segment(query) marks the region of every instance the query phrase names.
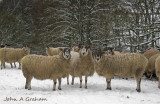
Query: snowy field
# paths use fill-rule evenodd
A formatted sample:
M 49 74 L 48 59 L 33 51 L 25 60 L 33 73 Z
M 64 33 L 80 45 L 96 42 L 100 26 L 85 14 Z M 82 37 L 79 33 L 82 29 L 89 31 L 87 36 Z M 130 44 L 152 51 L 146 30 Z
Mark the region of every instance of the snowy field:
M 52 80 L 46 80 L 42 81 L 34 79 L 32 81 L 32 90 L 25 90 L 24 87 L 25 83 L 25 79 L 23 76 L 22 71 L 16 68 L 15 69 L 11 69 L 9 64 L 6 64 L 7 68 L 2 70 L 0 70 L 0 104 L 160 104 L 160 89 L 158 89 L 158 81 L 153 81 L 147 80 L 144 78 L 142 78 L 141 87 L 142 92 L 138 93 L 135 89 L 136 89 L 136 81 L 132 78 L 128 80 L 120 79 L 118 78 L 112 79 L 112 90 L 105 90 L 106 86 L 105 78 L 101 77 L 100 77 L 96 74 L 95 73 L 93 77 L 88 77 L 88 89 L 84 89 L 84 78 L 83 81 L 83 88 L 79 89 L 79 80 L 77 77 L 75 80 L 75 85 L 67 85 L 66 78 L 62 79 L 62 90 L 60 91 L 61 90 L 52 91 L 52 88 L 53 84 Z M 33 101 L 31 100 L 32 98 L 41 99 L 40 101 Z M 6 97 L 10 99 L 11 98 L 13 99 L 5 102 Z M 70 76 L 70 80 L 71 82 L 71 78 Z M 12 100 L 14 99 L 15 101 Z

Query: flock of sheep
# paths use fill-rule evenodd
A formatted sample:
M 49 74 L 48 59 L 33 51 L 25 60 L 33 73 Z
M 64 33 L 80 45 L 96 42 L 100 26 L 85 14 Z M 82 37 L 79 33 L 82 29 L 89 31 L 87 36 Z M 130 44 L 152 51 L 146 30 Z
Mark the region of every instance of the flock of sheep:
M 153 74 L 155 74 L 160 78 L 160 51 L 156 49 L 152 48 L 153 49 L 147 50 L 144 54 L 136 53 L 127 53 L 123 52 L 121 53 L 117 51 L 113 51 L 112 48 L 105 51 L 98 50 L 94 51 L 92 51 L 90 46 L 84 45 L 80 45 L 72 48 L 64 47 L 59 47 L 55 48 L 47 47 L 46 49 L 46 53 L 48 56 L 39 55 L 31 54 L 30 56 L 30 50 L 28 47 L 18 48 L 9 48 L 6 46 L 2 48 L 0 48 L 0 53 L 1 69 L 6 67 L 5 66 L 5 62 L 6 62 L 10 63 L 13 68 L 12 63 L 19 62 L 19 68 L 22 68 L 22 70 L 23 74 L 26 79 L 25 89 L 31 90 L 31 81 L 33 77 L 40 80 L 49 79 L 53 80 L 54 85 L 52 90 L 56 90 L 57 79 L 59 81 L 58 89 L 61 90 L 61 78 L 67 77 L 67 84 L 69 84 L 69 75 L 73 76 L 72 77 L 72 83 L 71 81 L 72 86 L 74 83 L 74 79 L 75 77 L 79 77 L 80 81 L 80 88 L 82 88 L 82 76 L 85 76 L 85 88 L 87 88 L 87 83 L 88 77 L 93 75 L 95 72 L 100 76 L 102 76 L 106 78 L 107 85 L 106 89 L 111 90 L 111 80 L 114 76 L 118 76 L 122 78 L 125 78 L 134 77 L 137 83 L 137 89 L 136 87 L 137 93 L 141 91 L 140 83 L 141 85 L 141 78 L 144 73 L 147 77 L 151 78 Z M 160 88 L 160 79 L 159 81 L 158 87 Z M 22 67 L 21 66 L 22 63 Z

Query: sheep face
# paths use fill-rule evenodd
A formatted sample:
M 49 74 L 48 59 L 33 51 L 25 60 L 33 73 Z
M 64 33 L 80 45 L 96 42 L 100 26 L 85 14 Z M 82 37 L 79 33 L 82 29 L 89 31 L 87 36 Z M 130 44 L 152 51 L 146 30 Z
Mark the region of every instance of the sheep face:
M 99 50 L 97 51 L 95 51 L 94 56 L 94 60 L 95 58 L 96 62 L 100 62 L 101 58 L 102 60 L 102 54 L 103 56 L 104 52 L 102 52 Z
M 70 59 L 71 56 L 70 52 L 70 48 L 63 48 L 65 49 L 60 48 L 60 49 L 63 53 L 63 57 L 66 59 Z
M 24 54 L 27 55 L 30 53 L 30 49 L 27 47 L 23 47 Z
M 83 56 L 87 56 L 88 54 L 88 49 L 91 47 L 82 45 L 80 48 L 80 54 Z

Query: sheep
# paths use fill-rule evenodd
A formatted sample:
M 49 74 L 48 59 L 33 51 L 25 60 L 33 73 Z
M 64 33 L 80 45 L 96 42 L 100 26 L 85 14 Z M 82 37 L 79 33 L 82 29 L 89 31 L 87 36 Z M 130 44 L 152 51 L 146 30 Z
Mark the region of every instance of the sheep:
M 160 54 L 156 59 L 155 64 L 156 76 L 159 78 L 158 87 L 160 90 Z
M 160 56 L 160 53 L 156 54 L 149 58 L 147 68 L 146 66 L 145 74 L 147 78 L 151 79 L 153 74 L 155 74 L 155 62 L 157 57 Z
M 23 74 L 26 79 L 26 82 L 25 89 L 31 90 L 31 81 L 33 77 L 40 80 L 50 79 L 53 80 L 54 83 L 53 90 L 56 90 L 56 81 L 58 78 L 59 84 L 58 89 L 61 90 L 61 79 L 62 77 L 66 77 L 68 75 L 70 67 L 70 59 L 71 57 L 70 52 L 70 48 L 63 48 L 65 49 L 59 48 L 60 51 L 59 55 L 50 56 L 34 55 L 28 55 L 22 58 L 22 70 Z
M 158 53 L 160 53 L 160 51 L 155 48 L 154 48 L 147 50 L 144 54 L 144 56 L 148 59 L 152 56 Z
M 95 69 L 99 76 L 104 76 L 106 79 L 107 84 L 107 88 L 105 89 L 111 90 L 111 78 L 114 76 L 118 76 L 123 78 L 134 77 L 135 77 L 137 84 L 137 92 L 140 92 L 141 90 L 140 86 L 141 80 L 141 78 L 145 70 L 145 68 L 147 65 L 148 61 L 143 55 L 135 53 L 126 54 L 116 55 L 106 55 L 102 52 L 100 51 L 96 51 L 95 53 L 94 60 L 95 64 L 94 64 Z
M 125 51 L 121 52 L 121 54 L 127 54 L 131 52 L 128 51 Z
M 46 54 L 49 56 L 58 55 L 61 51 L 60 52 L 59 48 L 65 48 L 67 47 L 62 47 L 52 48 L 47 46 L 46 49 Z
M 74 77 L 79 77 L 80 79 L 80 88 L 82 88 L 82 76 L 85 76 L 85 87 L 87 90 L 87 82 L 88 76 L 92 76 L 93 75 L 95 71 L 94 70 L 94 62 L 92 57 L 92 53 L 90 49 L 90 46 L 86 46 L 82 45 L 78 48 L 80 49 L 79 52 L 79 57 L 78 54 L 74 61 L 71 61 L 74 63 L 70 63 L 73 65 L 71 65 L 74 71 L 72 72 L 74 73 L 70 73 L 72 76 L 72 84 L 74 84 Z
M 11 67 L 13 67 L 11 63 L 13 62 L 16 63 L 14 62 L 19 62 L 19 70 L 21 67 L 21 60 L 22 58 L 30 53 L 30 49 L 27 47 L 23 47 L 22 49 L 20 48 L 4 48 L 0 49 L 0 59 L 2 64 L 1 68 L 2 70 L 2 67 L 5 68 L 5 62 L 7 62 L 11 64 Z
M 79 53 L 74 51 L 71 51 L 71 60 L 70 65 L 71 67 L 70 72 L 69 72 L 72 77 L 72 84 L 71 82 L 72 86 L 74 84 L 74 80 L 75 74 L 74 76 L 75 68 L 77 68 L 77 64 L 78 65 L 80 60 L 79 55 Z M 67 82 L 69 82 L 69 78 L 68 76 Z
M 64 49 L 66 47 L 62 47 L 52 48 L 47 46 L 46 49 L 46 53 L 48 56 L 52 56 L 57 55 L 61 52 L 59 49 L 59 48 L 63 48 Z M 69 74 L 67 77 L 67 83 L 69 86 Z

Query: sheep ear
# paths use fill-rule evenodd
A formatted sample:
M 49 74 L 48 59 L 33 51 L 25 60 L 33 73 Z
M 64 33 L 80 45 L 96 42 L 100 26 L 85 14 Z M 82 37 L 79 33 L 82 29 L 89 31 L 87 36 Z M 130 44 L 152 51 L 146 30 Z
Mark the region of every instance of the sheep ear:
M 60 51 L 63 51 L 63 48 L 59 48 Z
M 51 47 L 47 46 L 46 45 L 46 49 L 49 49 Z
M 78 48 L 81 48 L 83 46 L 80 44 L 79 43 Z

